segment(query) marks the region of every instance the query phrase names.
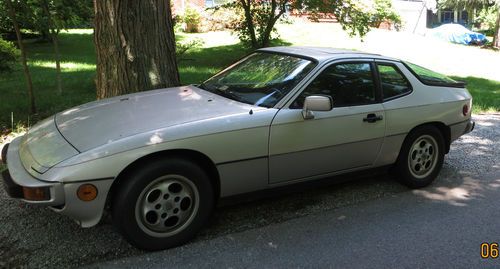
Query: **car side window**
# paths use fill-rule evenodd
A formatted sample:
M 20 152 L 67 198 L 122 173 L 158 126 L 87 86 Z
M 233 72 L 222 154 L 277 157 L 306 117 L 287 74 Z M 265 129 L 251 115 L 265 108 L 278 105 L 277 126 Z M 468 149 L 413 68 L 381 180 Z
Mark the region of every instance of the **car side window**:
M 340 107 L 370 104 L 375 103 L 375 86 L 370 63 L 357 63 L 345 63 L 333 64 L 325 69 L 308 85 L 292 104 L 289 108 L 296 109 L 302 108 L 306 97 L 312 95 L 324 95 L 331 96 L 333 100 L 333 107 Z
M 396 96 L 399 96 L 407 93 L 411 91 L 411 85 L 408 81 L 399 70 L 395 66 L 387 64 L 379 64 L 377 65 L 381 82 L 383 95 L 383 99 L 386 100 Z

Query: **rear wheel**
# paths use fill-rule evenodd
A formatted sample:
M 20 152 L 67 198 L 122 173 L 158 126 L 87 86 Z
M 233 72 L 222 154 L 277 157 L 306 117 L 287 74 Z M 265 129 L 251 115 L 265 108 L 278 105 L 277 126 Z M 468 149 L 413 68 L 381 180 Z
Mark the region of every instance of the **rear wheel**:
M 167 160 L 157 160 L 134 172 L 121 184 L 113 197 L 112 212 L 114 224 L 122 234 L 132 245 L 145 250 L 160 250 L 180 245 L 193 238 L 207 220 L 213 210 L 214 202 L 213 190 L 207 175 L 200 167 L 186 160 L 178 159 L 169 159 Z
M 442 166 L 444 158 L 444 140 L 442 134 L 436 127 L 428 125 L 420 127 L 412 131 L 406 138 L 397 161 L 397 169 L 399 173 L 398 179 L 404 184 L 412 188 L 419 188 L 424 187 L 432 183 L 437 176 Z

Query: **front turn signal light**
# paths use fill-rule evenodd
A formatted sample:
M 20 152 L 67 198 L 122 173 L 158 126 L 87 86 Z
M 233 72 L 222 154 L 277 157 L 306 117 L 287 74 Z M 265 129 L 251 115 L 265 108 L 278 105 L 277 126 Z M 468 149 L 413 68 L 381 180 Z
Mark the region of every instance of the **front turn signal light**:
M 77 196 L 80 200 L 85 201 L 85 202 L 94 200 L 97 196 L 98 192 L 97 187 L 91 184 L 83 184 L 78 188 L 77 192 Z
M 23 197 L 25 200 L 36 201 L 46 201 L 50 200 L 50 191 L 49 187 L 23 187 Z

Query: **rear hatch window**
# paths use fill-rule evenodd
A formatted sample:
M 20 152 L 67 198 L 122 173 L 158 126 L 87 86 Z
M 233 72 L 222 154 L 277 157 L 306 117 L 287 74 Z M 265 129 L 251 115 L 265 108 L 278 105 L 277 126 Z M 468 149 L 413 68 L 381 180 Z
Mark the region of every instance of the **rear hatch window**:
M 452 87 L 463 88 L 466 86 L 465 82 L 457 81 L 446 76 L 418 65 L 407 62 L 403 62 L 406 66 L 421 82 L 427 85 L 434 86 Z

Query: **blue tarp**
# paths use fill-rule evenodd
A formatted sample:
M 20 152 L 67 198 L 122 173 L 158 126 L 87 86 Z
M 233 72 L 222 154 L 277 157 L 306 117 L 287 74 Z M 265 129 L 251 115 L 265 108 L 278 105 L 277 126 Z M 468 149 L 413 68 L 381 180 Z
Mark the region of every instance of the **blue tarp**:
M 438 27 L 431 29 L 426 36 L 430 36 L 442 40 L 454 43 L 469 45 L 478 45 L 485 44 L 487 41 L 486 36 L 483 34 L 474 32 L 459 24 L 445 24 Z

